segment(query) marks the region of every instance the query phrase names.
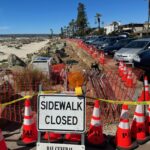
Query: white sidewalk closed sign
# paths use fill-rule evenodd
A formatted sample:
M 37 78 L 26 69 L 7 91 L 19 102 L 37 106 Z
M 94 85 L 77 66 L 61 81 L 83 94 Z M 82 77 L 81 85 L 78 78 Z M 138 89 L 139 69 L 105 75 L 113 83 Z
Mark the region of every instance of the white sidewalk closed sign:
M 60 95 L 59 95 L 39 95 L 38 98 L 38 130 L 41 131 L 49 131 L 74 132 L 83 133 L 85 130 L 85 97 L 81 96 Z
M 83 145 L 76 145 L 62 144 L 58 144 L 54 143 L 56 144 L 48 143 L 37 143 L 37 147 L 36 150 L 85 150 L 85 146 Z

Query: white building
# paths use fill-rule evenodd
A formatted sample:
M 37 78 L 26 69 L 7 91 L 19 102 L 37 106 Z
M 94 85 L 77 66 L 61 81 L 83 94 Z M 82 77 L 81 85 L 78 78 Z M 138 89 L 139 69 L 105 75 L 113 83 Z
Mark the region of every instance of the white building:
M 106 32 L 107 36 L 110 32 L 111 33 L 116 30 L 118 30 L 118 26 L 122 23 L 118 22 L 116 22 L 117 24 L 116 26 L 114 22 L 110 23 L 112 24 L 106 25 L 105 24 L 104 28 Z

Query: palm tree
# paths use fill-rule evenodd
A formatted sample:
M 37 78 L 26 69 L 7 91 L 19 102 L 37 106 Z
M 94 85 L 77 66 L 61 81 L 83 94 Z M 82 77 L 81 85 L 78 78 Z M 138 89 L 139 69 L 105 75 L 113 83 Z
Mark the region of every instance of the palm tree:
M 96 17 L 96 21 L 98 24 L 98 28 L 100 32 L 100 20 L 101 22 L 100 18 L 103 16 L 99 13 L 96 13 L 95 19 Z
M 118 28 L 119 24 L 117 21 L 113 21 L 112 24 L 114 26 L 114 30 L 115 32 Z

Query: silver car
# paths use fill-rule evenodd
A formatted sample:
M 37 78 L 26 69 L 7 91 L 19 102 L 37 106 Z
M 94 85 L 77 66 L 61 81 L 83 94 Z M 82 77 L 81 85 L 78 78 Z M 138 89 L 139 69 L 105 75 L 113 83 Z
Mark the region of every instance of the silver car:
M 147 49 L 150 49 L 150 38 L 145 38 L 141 39 L 135 40 L 131 42 L 123 48 L 120 49 L 120 50 L 115 53 L 114 58 L 114 59 L 118 61 L 122 61 L 128 64 L 132 64 L 133 66 L 133 60 L 138 53 Z

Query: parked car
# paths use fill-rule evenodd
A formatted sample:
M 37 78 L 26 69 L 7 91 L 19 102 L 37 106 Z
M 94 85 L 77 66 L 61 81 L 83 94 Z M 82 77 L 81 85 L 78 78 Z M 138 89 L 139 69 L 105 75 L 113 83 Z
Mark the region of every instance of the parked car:
M 119 49 L 123 47 L 133 40 L 135 39 L 129 38 L 126 39 L 123 39 L 119 41 L 112 46 L 108 46 L 103 49 L 103 50 L 106 56 L 107 55 L 112 55 L 113 56 L 115 52 L 119 50 Z
M 86 40 L 85 41 L 86 44 L 91 44 L 98 39 L 102 37 L 103 36 L 93 36 L 91 37 L 90 37 Z
M 150 38 L 145 38 L 141 39 L 135 40 L 126 45 L 125 47 L 120 49 L 120 50 L 115 53 L 114 58 L 115 60 L 119 61 L 123 61 L 128 64 L 132 64 L 133 66 L 133 60 L 134 58 L 138 53 L 147 49 L 150 49 Z
M 102 37 L 97 39 L 91 43 L 93 45 L 97 47 L 99 45 L 108 37 L 104 36 Z
M 119 36 L 115 37 L 108 37 L 96 47 L 101 50 L 102 49 L 108 46 L 112 46 L 113 45 L 117 42 L 122 39 L 124 39 L 124 37 L 120 37 Z
M 148 50 L 143 51 L 137 55 L 135 57 L 133 60 L 134 66 L 137 67 L 142 68 L 142 69 L 150 71 L 150 49 L 146 49 Z

